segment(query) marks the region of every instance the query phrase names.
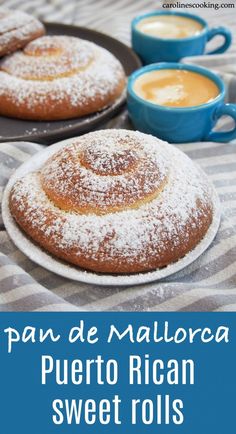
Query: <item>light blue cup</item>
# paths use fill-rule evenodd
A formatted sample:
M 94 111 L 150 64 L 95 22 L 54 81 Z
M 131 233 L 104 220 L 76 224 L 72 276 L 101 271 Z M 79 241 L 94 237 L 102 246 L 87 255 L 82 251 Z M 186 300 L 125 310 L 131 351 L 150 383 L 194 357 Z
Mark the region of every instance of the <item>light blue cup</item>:
M 136 129 L 156 136 L 161 139 L 174 143 L 180 143 L 198 141 L 206 141 L 227 142 L 236 138 L 236 104 L 224 104 L 225 88 L 223 81 L 215 74 L 209 70 L 200 66 L 177 63 L 158 63 L 143 67 L 133 73 L 129 78 L 127 88 L 127 102 L 129 114 Z M 218 87 L 220 92 L 218 96 L 211 102 L 197 106 L 181 108 L 162 106 L 148 101 L 138 96 L 133 89 L 133 85 L 138 77 L 147 72 L 161 69 L 176 69 L 192 71 L 203 75 L 214 81 Z M 231 131 L 223 132 L 212 131 L 220 117 L 226 115 L 232 117 L 235 122 L 235 126 Z
M 142 60 L 144 64 L 147 64 L 164 61 L 173 62 L 177 62 L 184 57 L 206 54 L 217 54 L 225 52 L 231 44 L 232 40 L 231 32 L 226 27 L 218 27 L 209 29 L 206 21 L 198 16 L 186 13 L 178 12 L 168 12 L 160 11 L 149 13 L 136 17 L 132 22 L 131 28 L 132 38 L 132 47 Z M 178 39 L 166 39 L 148 35 L 137 29 L 137 24 L 145 18 L 151 17 L 161 15 L 176 15 L 194 19 L 203 25 L 203 30 L 198 34 L 190 37 Z M 212 51 L 205 53 L 206 44 L 213 38 L 219 35 L 224 37 L 223 45 Z

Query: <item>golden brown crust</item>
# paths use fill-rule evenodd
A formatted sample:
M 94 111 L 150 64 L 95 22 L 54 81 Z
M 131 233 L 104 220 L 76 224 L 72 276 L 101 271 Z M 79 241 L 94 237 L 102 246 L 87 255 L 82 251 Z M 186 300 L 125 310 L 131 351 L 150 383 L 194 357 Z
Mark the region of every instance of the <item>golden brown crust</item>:
M 0 114 L 5 116 L 36 120 L 57 120 L 78 117 L 99 111 L 110 105 L 122 94 L 125 84 L 125 74 L 120 62 L 108 51 L 90 42 L 76 38 L 64 36 L 45 36 L 34 41 L 26 46 L 23 51 L 12 54 L 1 61 L 0 66 Z
M 157 163 L 155 154 L 147 153 L 136 140 L 131 140 L 130 133 L 126 136 L 121 134 L 112 142 L 103 144 L 95 138 L 90 143 L 78 144 L 63 149 L 47 161 L 41 171 L 40 178 L 42 187 L 48 198 L 59 208 L 63 210 L 86 214 L 95 214 L 100 215 L 127 209 L 136 209 L 154 199 L 163 189 L 167 181 L 168 171 L 162 157 Z
M 191 233 L 191 237 L 187 238 L 183 236 L 180 238 L 177 248 L 173 249 L 172 243 L 170 240 L 165 245 L 162 252 L 157 252 L 155 243 L 150 243 L 145 252 L 145 260 L 143 260 L 143 253 L 138 253 L 132 263 L 128 260 L 126 256 L 111 256 L 111 252 L 108 246 L 109 238 L 111 241 L 115 234 L 108 234 L 106 239 L 104 239 L 104 245 L 97 253 L 96 257 L 86 254 L 76 246 L 72 246 L 62 249 L 60 244 L 52 242 L 43 229 L 39 226 L 32 225 L 25 217 L 25 213 L 18 209 L 14 197 L 11 196 L 10 203 L 10 209 L 20 227 L 37 243 L 48 252 L 57 257 L 70 263 L 85 269 L 97 272 L 109 274 L 128 274 L 149 271 L 164 267 L 179 260 L 189 252 L 200 242 L 207 231 L 212 221 L 212 208 L 204 208 L 204 219 L 202 216 L 198 222 L 190 219 L 185 227 L 186 233 Z M 53 224 L 57 216 L 50 213 L 45 220 L 45 227 Z M 190 230 L 193 225 L 194 229 Z
M 26 13 L 19 11 L 14 11 L 4 8 L 0 8 L 0 57 L 13 52 L 24 47 L 28 43 L 33 40 L 45 34 L 45 29 L 42 23 L 38 20 L 32 16 Z
M 180 151 L 152 137 L 136 132 L 121 130 L 107 130 L 88 134 L 76 140 L 73 144 L 66 147 L 46 163 L 41 171 L 29 174 L 15 184 L 10 195 L 10 208 L 12 214 L 22 229 L 36 242 L 53 255 L 86 269 L 104 273 L 131 273 L 148 271 L 165 266 L 180 259 L 195 247 L 205 235 L 212 221 L 213 209 L 211 197 L 212 191 L 204 174 Z M 89 168 L 83 169 L 84 182 L 76 184 L 74 175 L 78 169 L 74 160 L 76 153 L 83 156 L 85 149 L 89 149 L 92 142 L 98 156 L 105 145 L 110 152 L 103 154 L 105 158 L 90 161 Z M 79 195 L 83 208 L 78 212 L 63 210 L 59 203 L 55 204 L 54 199 L 50 196 L 54 180 L 54 189 L 57 193 L 57 201 L 61 195 L 62 207 L 68 194 L 68 202 L 73 203 L 73 196 Z M 129 195 L 122 187 L 127 186 L 127 167 L 133 174 L 133 195 L 139 202 L 135 209 Z M 154 180 L 152 184 L 150 178 L 142 179 L 142 172 L 152 163 L 157 166 L 153 172 Z M 120 193 L 123 198 L 123 207 L 119 210 L 110 210 L 109 206 Z M 94 204 L 103 212 L 87 212 L 86 201 L 90 210 L 92 196 L 90 192 L 94 192 Z M 112 154 L 117 155 L 117 149 L 122 150 L 117 164 L 111 165 Z M 125 159 L 127 148 L 133 157 L 127 163 Z M 156 191 L 155 199 L 148 194 L 149 190 Z M 143 169 L 142 162 L 145 152 L 147 160 Z M 118 189 L 116 182 L 118 178 L 123 182 Z M 49 190 L 45 189 L 46 181 L 51 185 Z M 60 174 L 63 166 L 64 179 Z M 87 188 L 90 193 L 83 195 Z M 80 166 L 80 159 L 76 162 Z

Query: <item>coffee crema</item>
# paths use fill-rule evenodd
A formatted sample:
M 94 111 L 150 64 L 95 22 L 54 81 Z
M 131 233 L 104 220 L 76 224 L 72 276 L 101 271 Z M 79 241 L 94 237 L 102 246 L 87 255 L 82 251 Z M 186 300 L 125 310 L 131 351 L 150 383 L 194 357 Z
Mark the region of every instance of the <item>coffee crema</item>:
M 143 99 L 158 105 L 173 107 L 178 108 L 198 106 L 212 101 L 220 94 L 220 90 L 213 80 L 201 74 L 187 70 L 171 69 L 161 69 L 159 70 L 155 70 L 145 73 L 137 78 L 134 84 L 133 89 L 136 94 Z
M 179 39 L 194 36 L 200 33 L 203 29 L 203 25 L 199 22 L 197 20 L 179 15 L 158 15 L 145 18 L 138 23 L 136 27 L 138 30 L 148 35 L 152 36 L 166 39 L 179 38 Z

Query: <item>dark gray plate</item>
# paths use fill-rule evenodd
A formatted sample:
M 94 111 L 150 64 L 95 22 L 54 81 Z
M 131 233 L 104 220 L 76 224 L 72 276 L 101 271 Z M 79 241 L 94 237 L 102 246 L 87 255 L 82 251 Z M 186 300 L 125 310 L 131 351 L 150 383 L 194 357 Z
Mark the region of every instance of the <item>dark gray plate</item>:
M 120 111 L 125 102 L 125 94 L 118 101 L 108 108 L 95 114 L 75 119 L 60 121 L 45 122 L 39 121 L 27 121 L 4 117 L 0 117 L 0 141 L 4 142 L 20 140 L 36 142 L 46 144 L 50 144 L 60 140 L 87 132 L 102 124 Z M 65 35 L 79 37 L 93 42 L 105 48 L 112 53 L 119 59 L 123 66 L 127 76 L 142 65 L 140 61 L 131 49 L 117 40 L 107 35 L 86 28 L 56 23 L 46 23 L 47 33 L 53 35 Z

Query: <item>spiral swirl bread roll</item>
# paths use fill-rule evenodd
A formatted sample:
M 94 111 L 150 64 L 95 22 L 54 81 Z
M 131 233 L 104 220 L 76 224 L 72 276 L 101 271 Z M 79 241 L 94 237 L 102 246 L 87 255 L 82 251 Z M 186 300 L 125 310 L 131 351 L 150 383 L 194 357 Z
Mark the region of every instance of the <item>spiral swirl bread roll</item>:
M 121 95 L 125 85 L 125 74 L 120 62 L 108 51 L 90 42 L 77 38 L 65 36 L 44 36 L 28 44 L 22 52 L 17 52 L 3 59 L 0 64 L 0 114 L 24 119 L 43 120 L 67 119 L 93 113 L 103 109 L 111 104 Z
M 165 266 L 180 259 L 196 246 L 205 235 L 212 221 L 213 213 L 212 188 L 203 172 L 184 154 L 176 148 L 149 135 L 127 130 L 104 130 L 90 133 L 75 139 L 72 144 L 66 145 L 49 159 L 38 172 L 29 173 L 15 183 L 10 193 L 10 209 L 13 216 L 22 229 L 36 242 L 53 255 L 86 269 L 106 273 L 131 273 L 151 270 Z
M 4 55 L 8 54 L 22 48 L 28 43 L 33 40 L 45 34 L 45 29 L 42 23 L 38 20 L 32 16 L 26 13 L 19 11 L 14 11 L 4 8 L 0 7 L 0 57 Z

